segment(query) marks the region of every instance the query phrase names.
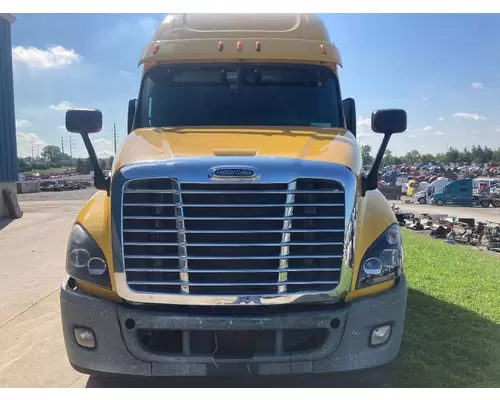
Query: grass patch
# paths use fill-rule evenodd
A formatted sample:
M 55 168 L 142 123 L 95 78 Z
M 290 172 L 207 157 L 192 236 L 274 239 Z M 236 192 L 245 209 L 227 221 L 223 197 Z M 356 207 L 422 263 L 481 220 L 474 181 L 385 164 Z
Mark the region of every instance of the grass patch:
M 409 287 L 405 334 L 400 355 L 388 368 L 397 386 L 412 387 L 500 387 L 500 258 L 458 245 L 453 245 L 408 231 L 403 231 L 405 261 L 405 270 Z

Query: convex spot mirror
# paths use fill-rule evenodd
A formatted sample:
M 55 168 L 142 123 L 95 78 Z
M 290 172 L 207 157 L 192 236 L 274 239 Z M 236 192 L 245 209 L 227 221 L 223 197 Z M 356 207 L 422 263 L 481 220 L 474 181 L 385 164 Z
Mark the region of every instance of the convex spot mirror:
M 83 134 L 88 134 L 97 133 L 101 131 L 102 127 L 102 114 L 100 110 L 94 109 L 71 109 L 66 112 L 66 118 L 65 123 L 67 131 L 74 133 Z
M 406 131 L 407 127 L 407 115 L 405 110 L 399 109 L 384 109 L 380 110 L 377 110 L 372 113 L 371 120 L 371 125 L 372 131 L 376 133 L 389 134 L 401 133 Z

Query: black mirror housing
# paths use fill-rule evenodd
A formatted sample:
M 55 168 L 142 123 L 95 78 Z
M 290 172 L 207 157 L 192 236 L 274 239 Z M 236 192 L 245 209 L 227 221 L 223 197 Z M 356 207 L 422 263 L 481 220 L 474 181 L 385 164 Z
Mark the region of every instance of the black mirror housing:
M 346 128 L 355 136 L 353 137 L 357 137 L 356 130 L 356 111 L 355 100 L 351 98 L 346 98 L 348 99 L 343 100 L 342 104 L 343 108 L 345 121 L 346 123 Z
M 130 99 L 128 105 L 128 109 L 127 128 L 127 134 L 129 134 L 132 132 L 133 128 L 134 119 L 135 117 L 137 100 L 135 99 Z
M 378 189 L 378 171 L 381 165 L 383 156 L 392 135 L 406 131 L 407 127 L 407 116 L 406 111 L 399 109 L 383 109 L 372 112 L 371 123 L 372 130 L 376 133 L 380 133 L 385 134 L 370 171 L 367 176 L 363 176 L 362 187 L 362 192 L 363 196 L 368 191 Z
M 384 109 L 380 110 L 377 110 L 372 113 L 371 120 L 371 126 L 372 130 L 376 133 L 389 134 L 393 134 L 405 132 L 407 128 L 407 115 L 405 110 L 399 109 Z
M 88 134 L 97 133 L 101 131 L 102 127 L 102 114 L 100 110 L 94 109 L 71 109 L 66 112 L 66 118 L 65 123 L 67 131 L 74 133 L 83 134 Z
M 89 137 L 89 134 L 101 132 L 102 126 L 102 114 L 100 110 L 94 109 L 71 109 L 66 112 L 66 129 L 70 132 L 80 134 L 82 138 L 90 158 L 94 171 L 94 184 L 97 189 L 106 191 L 109 197 L 110 192 L 110 182 L 109 178 L 105 177 L 92 144 Z

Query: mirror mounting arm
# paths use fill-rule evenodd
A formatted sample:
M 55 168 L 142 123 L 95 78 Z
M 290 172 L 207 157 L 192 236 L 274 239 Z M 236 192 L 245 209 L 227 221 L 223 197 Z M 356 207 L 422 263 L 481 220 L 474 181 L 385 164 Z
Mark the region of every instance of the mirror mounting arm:
M 372 166 L 368 175 L 363 177 L 362 182 L 362 196 L 365 196 L 366 192 L 368 191 L 377 189 L 378 185 L 378 175 L 382 160 L 383 157 L 391 137 L 393 133 L 385 133 L 383 139 L 376 156 Z
M 90 158 L 92 164 L 94 169 L 94 184 L 97 190 L 105 190 L 108 196 L 110 195 L 110 179 L 105 177 L 103 171 L 100 166 L 97 156 L 90 140 L 89 135 L 85 133 L 81 133 L 82 138 Z

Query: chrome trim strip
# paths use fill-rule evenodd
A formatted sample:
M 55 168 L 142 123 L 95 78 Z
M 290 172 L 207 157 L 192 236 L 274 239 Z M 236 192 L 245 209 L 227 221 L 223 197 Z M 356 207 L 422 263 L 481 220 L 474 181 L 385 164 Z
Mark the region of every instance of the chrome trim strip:
M 238 208 L 241 207 L 255 208 L 266 207 L 285 207 L 289 206 L 300 207 L 342 207 L 345 205 L 342 203 L 335 203 L 327 204 L 329 203 L 293 204 L 288 203 L 276 204 L 255 203 L 253 204 L 238 204 L 232 203 L 234 204 L 184 204 L 183 207 L 205 208 L 234 207 Z M 126 203 L 122 205 L 125 207 L 173 207 L 177 205 L 174 203 Z
M 206 270 L 190 269 L 186 269 L 185 272 L 192 273 L 257 273 L 279 273 L 278 269 L 214 269 Z M 180 271 L 176 268 L 135 268 L 126 268 L 126 271 L 133 272 L 167 272 L 175 273 Z M 329 272 L 334 271 L 340 271 L 342 268 L 287 268 L 287 272 L 298 272 L 321 271 Z
M 262 221 L 273 220 L 277 220 L 281 221 L 284 217 L 199 217 L 185 217 L 181 218 L 185 221 L 187 220 L 212 221 L 226 220 L 230 221 L 239 220 L 255 220 Z M 177 219 L 177 217 L 149 216 L 125 216 L 124 219 L 131 220 L 158 220 L 156 219 L 165 220 L 172 220 Z M 346 218 L 344 216 L 340 217 L 336 216 L 327 217 L 329 216 L 322 217 L 324 216 L 299 217 L 296 216 L 288 218 L 291 220 L 338 220 Z
M 254 247 L 272 247 L 293 246 L 304 246 L 302 245 L 312 246 L 317 245 L 324 246 L 343 245 L 343 242 L 304 242 L 260 243 L 256 243 L 248 242 L 246 243 L 186 243 L 185 245 L 188 247 Z M 178 243 L 158 242 L 124 242 L 124 246 L 178 246 Z
M 168 281 L 129 281 L 129 285 L 159 286 L 176 286 L 180 285 L 212 287 L 225 286 L 225 287 L 234 286 L 242 287 L 247 286 L 272 286 L 281 285 L 283 282 L 287 285 L 315 285 L 320 284 L 331 285 L 338 284 L 338 281 L 301 281 L 269 282 L 200 282 L 190 282 Z
M 341 255 L 294 255 L 266 256 L 196 256 L 175 256 L 153 255 L 149 255 L 127 255 L 123 257 L 126 259 L 178 259 L 180 258 L 188 260 L 258 260 L 277 259 L 281 260 L 286 259 L 338 259 L 344 257 Z
M 177 237 L 178 247 L 178 253 L 179 277 L 180 281 L 184 281 L 189 282 L 189 274 L 185 271 L 188 269 L 187 246 L 186 234 L 181 189 L 181 184 L 175 180 L 171 184 L 177 185 L 176 192 L 173 197 L 176 205 L 174 209 L 176 220 Z M 181 285 L 181 292 L 185 294 L 189 293 L 189 285 Z
M 252 191 L 228 190 L 221 191 L 221 190 L 214 191 L 194 190 L 183 190 L 182 193 L 185 194 L 287 194 L 291 193 L 296 194 L 332 194 L 330 193 L 343 194 L 345 191 L 335 190 L 329 191 L 325 190 L 311 191 L 298 190 L 293 192 L 288 190 L 281 191 L 277 190 Z M 135 189 L 127 189 L 123 192 L 127 193 L 146 194 L 174 194 L 179 192 L 175 190 Z
M 220 157 L 198 157 L 194 158 L 173 159 L 166 161 L 142 162 L 125 165 L 116 171 L 111 180 L 111 221 L 114 275 L 117 294 L 126 301 L 141 303 L 154 303 L 159 304 L 220 306 L 224 305 L 243 306 L 286 304 L 293 303 L 312 303 L 319 302 L 334 303 L 347 294 L 351 287 L 355 243 L 357 208 L 357 175 L 344 165 L 319 161 L 266 157 L 252 157 L 252 166 L 258 168 L 260 176 L 259 183 L 289 183 L 296 179 L 319 179 L 334 180 L 343 185 L 345 210 L 344 227 L 344 256 L 342 262 L 342 271 L 338 285 L 331 292 L 315 291 L 303 291 L 291 294 L 262 294 L 235 296 L 217 295 L 170 294 L 151 292 L 138 292 L 129 287 L 125 274 L 123 251 L 123 230 L 122 209 L 124 193 L 123 189 L 127 182 L 137 180 L 161 178 L 172 178 L 184 183 L 210 183 L 206 172 L 211 168 L 219 165 Z M 224 157 L 225 164 L 240 165 L 243 157 Z M 247 179 L 240 182 L 250 184 Z M 238 184 L 238 180 L 231 181 Z M 262 205 L 252 205 L 258 207 Z
M 280 230 L 186 230 L 183 232 L 191 234 L 208 234 L 206 233 L 215 234 L 233 234 L 244 233 L 242 234 L 251 233 L 310 233 L 308 232 L 315 233 L 313 232 L 322 233 L 340 233 L 344 230 L 338 229 L 313 229 L 309 230 L 299 229 L 294 230 L 292 229 L 284 229 Z M 123 232 L 134 233 L 176 233 L 178 230 L 166 229 L 124 229 Z
M 286 243 L 286 245 L 281 246 L 280 255 L 279 268 L 280 271 L 278 281 L 281 282 L 286 282 L 288 279 L 288 259 L 293 257 L 289 256 L 290 248 L 288 244 L 290 242 L 291 238 L 292 221 L 286 217 L 293 217 L 293 205 L 295 200 L 295 196 L 294 192 L 296 188 L 297 182 L 293 181 L 288 184 L 288 192 L 285 203 L 288 204 L 292 204 L 292 206 L 285 207 L 284 219 L 283 224 L 282 243 Z M 278 293 L 284 293 L 288 290 L 286 284 L 278 286 Z

